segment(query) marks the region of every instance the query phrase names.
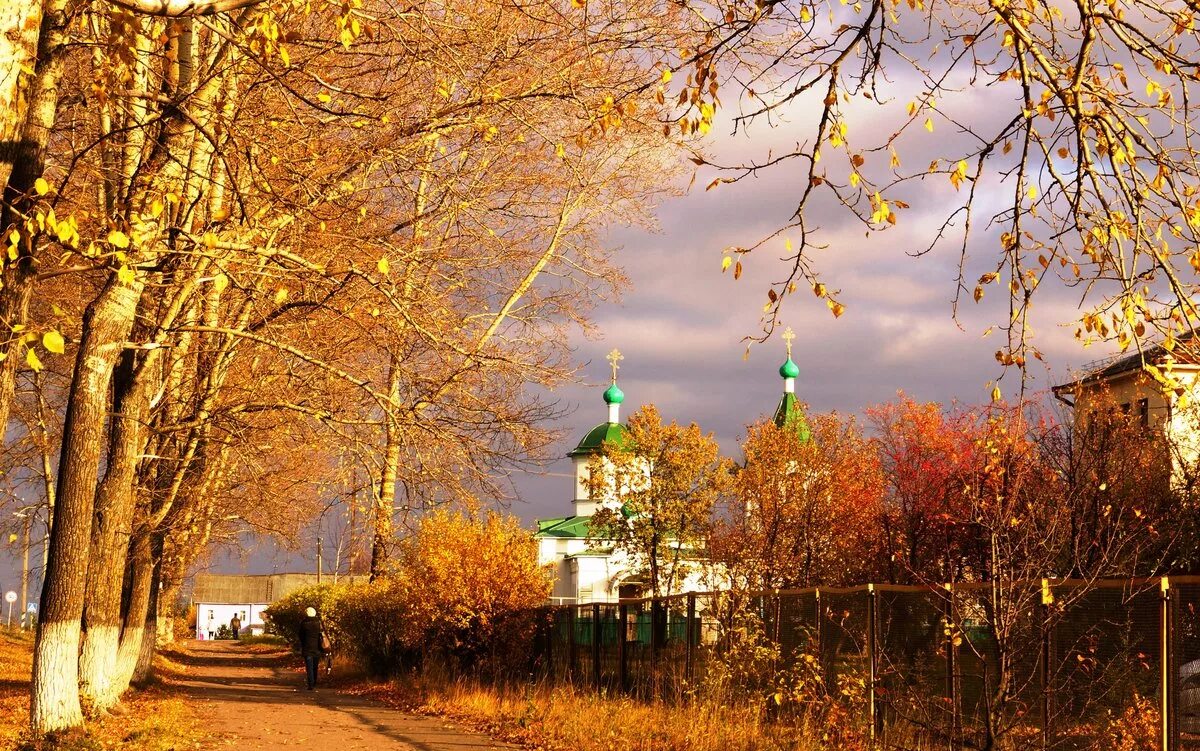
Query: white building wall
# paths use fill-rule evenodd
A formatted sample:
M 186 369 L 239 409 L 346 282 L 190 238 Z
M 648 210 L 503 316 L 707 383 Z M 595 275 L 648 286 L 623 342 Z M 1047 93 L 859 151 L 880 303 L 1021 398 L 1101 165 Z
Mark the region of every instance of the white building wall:
M 228 627 L 235 613 L 241 620 L 241 634 L 261 635 L 264 631 L 264 626 L 262 613 L 269 605 L 265 603 L 230 604 L 226 603 L 196 603 L 196 639 L 213 639 L 221 625 Z

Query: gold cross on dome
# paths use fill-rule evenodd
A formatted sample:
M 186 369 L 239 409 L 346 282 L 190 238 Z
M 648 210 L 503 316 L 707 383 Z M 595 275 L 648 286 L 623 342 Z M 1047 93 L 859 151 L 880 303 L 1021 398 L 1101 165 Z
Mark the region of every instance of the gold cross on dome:
M 787 353 L 787 357 L 790 358 L 792 354 L 792 343 L 796 336 L 792 328 L 789 325 L 781 336 L 785 342 Z
M 607 356 L 606 359 L 610 362 L 612 370 L 612 382 L 616 384 L 617 378 L 617 372 L 619 369 L 619 361 L 625 359 L 618 349 L 614 348 Z

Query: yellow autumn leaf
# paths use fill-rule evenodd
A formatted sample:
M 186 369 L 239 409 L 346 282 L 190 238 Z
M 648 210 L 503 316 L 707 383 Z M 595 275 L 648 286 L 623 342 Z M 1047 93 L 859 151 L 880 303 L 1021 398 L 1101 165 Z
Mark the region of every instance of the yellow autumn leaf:
M 132 284 L 137 279 L 134 271 L 131 267 L 124 265 L 118 269 L 118 277 L 119 281 L 125 284 Z
M 733 260 L 731 256 L 726 256 L 722 261 L 722 272 L 725 272 L 731 265 Z
M 26 361 L 29 367 L 35 372 L 40 372 L 43 368 L 43 364 L 37 356 L 35 351 L 31 348 L 26 350 Z
M 673 75 L 671 70 L 667 69 L 662 71 L 661 78 L 662 83 L 669 83 L 671 80 Z
M 63 354 L 65 347 L 65 341 L 63 336 L 58 332 L 54 330 L 50 330 L 43 334 L 42 339 L 42 345 L 48 351 L 55 354 Z
M 35 180 L 35 192 L 39 195 L 47 195 L 50 191 L 50 187 L 47 181 L 44 178 L 40 177 Z
M 279 287 L 274 296 L 274 300 L 275 304 L 282 304 L 287 298 L 289 293 L 287 287 Z
M 934 128 L 934 124 L 931 118 L 927 118 L 924 123 L 924 126 L 928 132 L 933 132 Z
M 332 99 L 331 95 L 326 92 L 322 92 L 317 95 L 318 100 L 323 103 L 331 103 Z
M 379 273 L 385 276 L 389 274 L 390 270 L 390 266 L 387 257 L 381 257 L 377 263 L 377 269 Z
M 285 67 L 290 67 L 290 55 L 285 47 L 281 45 L 278 50 L 280 58 L 283 63 Z
M 858 186 L 861 180 L 860 175 L 856 172 L 852 172 L 849 179 L 851 186 L 856 187 Z
M 107 237 L 107 242 L 111 245 L 118 248 L 128 248 L 130 245 L 129 237 L 124 233 L 118 230 L 112 230 Z

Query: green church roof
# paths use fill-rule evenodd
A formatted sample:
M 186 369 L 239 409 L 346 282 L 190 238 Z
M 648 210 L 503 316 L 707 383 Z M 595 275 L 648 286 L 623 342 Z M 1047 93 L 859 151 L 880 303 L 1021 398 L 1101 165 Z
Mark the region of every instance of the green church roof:
M 599 425 L 590 430 L 568 456 L 572 457 L 584 455 L 599 454 L 602 450 L 603 443 L 614 443 L 618 448 L 624 448 L 628 441 L 628 432 L 624 425 L 619 423 L 607 422 Z
M 587 538 L 591 520 L 591 516 L 570 516 L 537 520 L 538 529 L 534 537 L 579 538 Z
M 792 430 L 803 443 L 811 439 L 811 432 L 802 407 L 794 393 L 785 391 L 774 414 L 774 422 L 777 427 L 787 430 Z

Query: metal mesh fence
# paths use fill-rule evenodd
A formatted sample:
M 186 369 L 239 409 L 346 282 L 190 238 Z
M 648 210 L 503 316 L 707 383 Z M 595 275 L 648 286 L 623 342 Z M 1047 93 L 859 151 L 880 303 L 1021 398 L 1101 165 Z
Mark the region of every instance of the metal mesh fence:
M 498 626 L 497 641 L 507 637 L 501 652 L 522 656 L 508 676 L 529 676 L 672 702 L 707 695 L 722 702 L 758 702 L 769 719 L 783 721 L 806 712 L 835 713 L 860 736 L 892 749 L 1050 749 L 1065 751 L 1200 751 L 1200 576 L 1168 579 L 959 584 L 942 587 L 875 585 L 759 593 L 713 592 L 662 598 L 553 607 L 513 620 L 520 633 Z

